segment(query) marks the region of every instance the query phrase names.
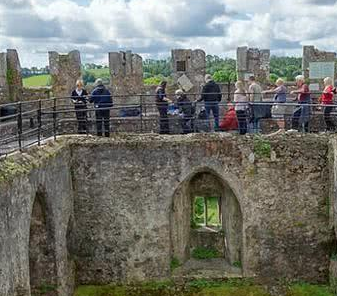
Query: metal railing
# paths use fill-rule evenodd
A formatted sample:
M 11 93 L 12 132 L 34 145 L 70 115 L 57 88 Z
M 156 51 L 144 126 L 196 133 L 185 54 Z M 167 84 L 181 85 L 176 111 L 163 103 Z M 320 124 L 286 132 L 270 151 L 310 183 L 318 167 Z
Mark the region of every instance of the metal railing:
M 202 97 L 200 93 L 186 94 L 190 101 L 173 106 L 167 103 L 162 104 L 155 101 L 155 95 L 140 94 L 129 96 L 113 96 L 114 107 L 102 107 L 98 109 L 92 104 L 85 104 L 83 109 L 79 108 L 75 109 L 70 97 L 57 97 L 41 100 L 19 102 L 0 105 L 0 156 L 35 145 L 39 145 L 49 138 L 56 139 L 58 135 L 82 133 L 88 135 L 97 134 L 97 124 L 104 124 L 104 117 L 97 119 L 97 111 L 109 110 L 108 115 L 109 128 L 107 132 L 118 133 L 122 132 L 135 133 L 158 133 L 164 124 L 169 126 L 169 130 L 162 130 L 163 133 L 177 134 L 181 133 L 221 131 L 216 125 L 213 111 L 209 117 L 208 112 L 213 106 L 204 102 L 195 102 Z M 219 123 L 223 120 L 226 113 L 230 107 L 237 109 L 245 109 L 244 116 L 238 115 L 239 123 L 237 128 L 232 128 L 230 132 L 242 132 L 242 123 L 246 121 L 246 132 L 261 132 L 259 124 L 254 124 L 255 112 L 265 112 L 265 114 L 259 114 L 259 123 L 264 123 L 263 131 L 270 132 L 277 130 L 281 125 L 279 124 L 282 120 L 286 128 L 290 129 L 294 116 L 294 111 L 305 106 L 294 101 L 295 97 L 284 103 L 276 103 L 271 100 L 260 102 L 245 102 L 237 103 L 228 101 L 228 98 L 233 97 L 233 93 L 222 93 L 224 102 L 215 103 L 215 106 L 219 106 Z M 329 105 L 332 110 L 331 115 L 324 115 L 327 105 L 321 105 L 315 102 L 304 104 L 310 110 L 305 114 L 302 110 L 301 120 L 303 121 L 299 126 L 299 131 L 307 131 L 316 132 L 325 130 L 327 119 L 335 120 L 334 110 L 337 105 Z M 280 105 L 288 111 L 283 111 L 277 116 L 273 116 L 272 110 L 275 105 Z M 168 108 L 168 117 L 159 116 L 158 108 Z M 319 97 L 320 93 L 312 93 L 312 97 Z M 125 103 L 121 100 L 125 100 L 131 103 Z M 175 96 L 168 94 L 169 98 Z

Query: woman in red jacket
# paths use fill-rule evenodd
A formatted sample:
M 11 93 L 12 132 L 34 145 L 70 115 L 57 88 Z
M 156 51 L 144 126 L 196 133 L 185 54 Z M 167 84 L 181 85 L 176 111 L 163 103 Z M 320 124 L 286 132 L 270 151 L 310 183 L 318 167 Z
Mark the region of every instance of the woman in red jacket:
M 227 131 L 238 130 L 238 122 L 236 114 L 235 107 L 234 106 L 230 104 L 229 107 L 228 111 L 225 114 L 220 124 L 220 129 L 223 131 Z
M 322 95 L 320 99 L 322 105 L 325 105 L 324 110 L 324 119 L 326 124 L 327 130 L 328 131 L 334 131 L 335 129 L 335 124 L 333 118 L 331 117 L 331 113 L 334 107 L 332 106 L 333 104 L 334 92 L 333 79 L 329 77 L 328 77 L 324 79 L 324 84 L 325 88 Z

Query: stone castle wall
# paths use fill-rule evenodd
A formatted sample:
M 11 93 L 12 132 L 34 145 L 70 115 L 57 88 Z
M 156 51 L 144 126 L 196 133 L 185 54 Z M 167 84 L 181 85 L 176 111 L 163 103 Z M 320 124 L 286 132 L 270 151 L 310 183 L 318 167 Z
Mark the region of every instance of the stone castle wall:
M 0 103 L 5 103 L 9 101 L 11 102 L 15 102 L 23 100 L 23 88 L 20 63 L 17 51 L 14 49 L 9 49 L 4 53 L 0 53 Z
M 76 86 L 76 81 L 81 78 L 81 59 L 79 51 L 75 50 L 67 54 L 60 54 L 56 52 L 49 52 L 49 63 L 50 71 L 52 82 L 52 89 L 54 97 L 69 97 L 72 91 Z
M 305 77 L 309 82 L 312 91 L 322 92 L 324 88 L 323 79 L 330 75 L 335 82 L 337 79 L 337 72 L 336 53 L 334 52 L 321 51 L 317 49 L 313 46 L 304 46 L 303 49 L 302 70 Z M 329 63 L 333 66 L 334 74 L 330 71 L 326 72 L 326 63 Z M 318 66 L 316 71 L 310 71 L 310 67 L 313 67 L 311 63 L 315 63 Z M 321 73 L 313 73 L 318 71 Z M 331 75 L 327 73 L 331 72 Z
M 270 50 L 261 50 L 256 48 L 240 47 L 237 50 L 237 71 L 238 79 L 244 81 L 248 81 L 249 76 L 255 76 L 256 80 L 264 84 L 268 83 L 270 74 Z
M 114 94 L 119 95 L 132 95 L 139 94 L 143 93 L 143 68 L 142 57 L 129 51 L 125 52 L 109 52 L 109 64 L 111 79 L 110 83 Z
M 30 296 L 30 272 L 34 276 L 30 270 L 29 249 L 29 244 L 32 243 L 30 235 L 31 229 L 32 213 L 39 191 L 45 192 L 42 200 L 45 210 L 45 214 L 40 213 L 47 218 L 47 226 L 49 239 L 48 243 L 50 248 L 49 252 L 50 259 L 38 268 L 35 272 L 45 276 L 40 278 L 40 286 L 52 279 L 53 285 L 58 291 L 58 295 L 67 295 L 71 296 L 74 285 L 73 266 L 67 247 L 67 229 L 73 206 L 73 194 L 69 163 L 70 159 L 69 151 L 64 150 L 61 146 L 50 150 L 46 149 L 41 157 L 36 157 L 34 160 L 20 156 L 17 163 L 14 159 L 6 160 L 7 165 L 12 164 L 12 170 L 4 171 L 6 165 L 2 163 L 1 170 L 0 217 L 1 215 L 0 232 L 0 296 Z M 39 253 L 40 258 L 44 255 Z M 53 279 L 49 278 L 52 273 Z
M 224 195 L 229 194 L 238 206 L 241 215 L 232 217 L 240 227 L 240 236 L 231 241 L 232 250 L 242 263 L 244 276 L 270 280 L 280 278 L 313 282 L 327 282 L 330 258 L 336 240 L 331 225 L 330 206 L 335 203 L 334 189 L 335 153 L 331 141 L 324 135 L 282 135 L 271 138 L 240 137 L 225 134 L 184 136 L 116 136 L 110 139 L 73 138 L 63 139 L 42 148 L 35 148 L 14 159 L 10 157 L 2 164 L 0 171 L 1 202 L 0 211 L 5 219 L 0 228 L 0 236 L 3 243 L 0 249 L 0 294 L 6 296 L 29 296 L 29 264 L 28 251 L 30 216 L 37 191 L 42 187 L 46 192 L 47 213 L 54 236 L 57 272 L 60 282 L 56 283 L 62 296 L 73 286 L 72 266 L 76 266 L 76 284 L 99 284 L 124 281 L 144 281 L 154 279 L 166 279 L 171 275 L 172 246 L 175 230 L 172 217 L 174 207 L 180 214 L 174 218 L 190 216 L 189 207 L 182 206 L 192 179 L 201 172 L 215 176 L 225 189 Z M 190 224 L 181 222 L 181 232 L 190 235 Z M 174 253 L 185 254 L 187 249 L 179 250 L 175 244 Z
M 195 50 L 187 49 L 174 49 L 171 53 L 172 61 L 173 79 L 175 84 L 181 87 L 185 92 L 194 93 L 200 93 L 202 85 L 205 83 L 204 79 L 206 72 L 206 55 L 204 51 L 199 49 Z

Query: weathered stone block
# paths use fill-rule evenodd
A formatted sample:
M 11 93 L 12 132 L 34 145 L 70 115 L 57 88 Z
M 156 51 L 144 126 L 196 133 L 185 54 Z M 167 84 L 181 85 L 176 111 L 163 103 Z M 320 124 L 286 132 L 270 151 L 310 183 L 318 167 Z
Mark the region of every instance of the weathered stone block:
M 188 92 L 197 93 L 201 91 L 201 88 L 204 83 L 204 79 L 206 72 L 206 55 L 204 51 L 199 49 L 194 50 L 188 49 L 174 49 L 171 54 L 172 56 L 172 60 L 173 78 L 175 83 L 179 84 L 178 82 L 182 76 L 186 76 L 191 83 L 193 87 L 186 87 L 189 88 Z M 185 77 L 181 79 L 186 80 Z
M 52 87 L 53 95 L 57 97 L 68 97 L 71 95 L 71 91 L 76 87 L 76 81 L 81 78 L 81 59 L 79 51 L 75 50 L 67 54 L 60 54 L 56 52 L 49 52 L 49 62 L 50 72 L 52 79 Z
M 259 82 L 263 84 L 269 82 L 270 70 L 270 50 L 265 49 L 261 50 L 254 48 L 242 47 L 237 48 L 237 69 L 238 79 L 245 81 L 247 81 L 250 75 L 254 75 Z
M 179 78 L 177 82 L 178 82 L 178 84 L 181 88 L 183 90 L 186 92 L 188 92 L 193 88 L 193 84 L 192 83 L 186 75 L 185 74 L 183 75 Z
M 306 79 L 308 79 L 310 84 L 319 86 L 319 89 L 316 89 L 316 91 L 321 91 L 324 89 L 323 80 L 325 78 L 328 76 L 335 80 L 337 79 L 337 63 L 335 62 L 336 56 L 336 52 L 331 52 L 321 51 L 317 49 L 313 46 L 304 46 L 303 49 L 302 66 L 302 70 L 304 75 Z M 332 67 L 327 67 L 330 63 Z M 329 69 L 332 68 L 332 71 Z M 319 66 L 322 65 L 322 67 Z
M 143 93 L 144 88 L 143 81 L 143 68 L 142 57 L 129 51 L 125 52 L 109 52 L 109 64 L 111 79 L 110 83 L 114 95 L 123 96 L 120 100 L 121 103 L 132 103 L 133 100 L 131 96 Z

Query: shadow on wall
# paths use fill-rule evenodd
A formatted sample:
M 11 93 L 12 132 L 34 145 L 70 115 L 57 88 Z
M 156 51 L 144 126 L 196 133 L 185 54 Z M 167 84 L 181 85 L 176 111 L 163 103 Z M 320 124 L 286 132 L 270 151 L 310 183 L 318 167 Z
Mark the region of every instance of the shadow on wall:
M 201 196 L 206 198 L 213 197 L 217 197 L 219 206 L 220 231 L 224 233 L 224 250 L 220 253 L 224 254 L 226 261 L 232 265 L 237 262 L 243 262 L 242 247 L 242 215 L 239 203 L 233 191 L 226 181 L 221 178 L 218 174 L 211 170 L 205 169 L 201 171 L 193 174 L 187 178 L 181 184 L 174 194 L 170 220 L 171 242 L 171 257 L 179 260 L 183 264 L 191 258 L 191 235 L 193 230 L 191 226 L 191 222 L 193 217 L 193 207 L 195 198 Z

